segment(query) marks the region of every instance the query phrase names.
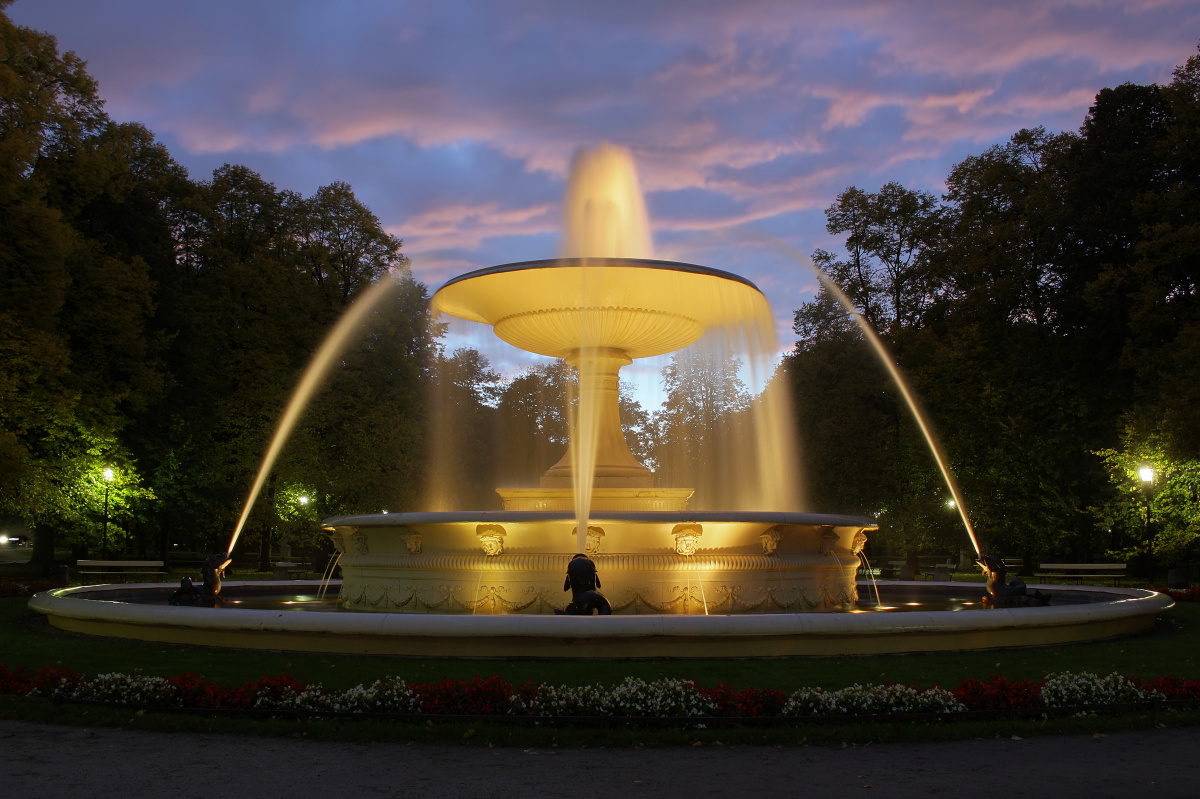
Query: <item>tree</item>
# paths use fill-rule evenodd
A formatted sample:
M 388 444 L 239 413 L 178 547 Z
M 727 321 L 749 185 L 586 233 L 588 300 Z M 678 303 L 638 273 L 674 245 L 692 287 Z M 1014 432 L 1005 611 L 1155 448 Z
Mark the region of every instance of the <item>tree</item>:
M 391 287 L 358 337 L 349 343 L 338 367 L 330 374 L 325 388 L 315 397 L 289 451 L 287 480 L 311 487 L 309 513 L 319 509 L 324 515 L 354 513 L 373 508 L 403 511 L 420 509 L 421 486 L 426 480 L 425 455 L 428 414 L 426 393 L 431 377 L 434 342 L 430 332 L 428 294 L 405 267 L 379 278 Z M 310 538 L 305 542 L 312 546 L 317 542 Z
M 1176 460 L 1167 454 L 1164 438 L 1127 440 L 1123 449 L 1108 449 L 1095 453 L 1104 459 L 1111 483 L 1102 501 L 1092 508 L 1101 549 L 1108 557 L 1129 560 L 1154 558 L 1158 563 L 1170 566 L 1183 566 L 1195 561 L 1200 540 L 1200 505 L 1197 494 L 1200 483 L 1200 460 Z M 1150 487 L 1144 483 L 1140 471 L 1151 467 L 1154 476 Z
M 865 318 L 879 332 L 921 327 L 923 314 L 934 300 L 934 287 L 928 268 L 928 254 L 938 235 L 939 210 L 933 194 L 909 189 L 890 181 L 873 195 L 855 187 L 845 190 L 826 211 L 827 229 L 831 234 L 847 234 L 845 246 L 849 256 L 847 261 L 836 264 L 822 252 L 822 258 L 846 279 L 843 289 Z
M 796 310 L 794 329 L 800 338 L 787 364 L 793 383 L 812 497 L 821 507 L 877 516 L 883 525 L 878 539 L 903 543 L 913 567 L 919 548 L 947 538 L 942 519 L 945 495 L 935 464 L 901 400 L 849 312 L 842 307 L 836 294 L 822 284 L 815 299 Z M 902 365 L 906 351 L 916 346 L 943 289 L 932 268 L 932 258 L 941 239 L 944 213 L 933 196 L 889 182 L 875 195 L 850 186 L 826 211 L 827 231 L 846 235 L 844 260 L 825 250 L 815 251 L 812 262 L 838 286 L 868 326 L 886 342 Z
M 498 507 L 495 448 L 496 405 L 501 396 L 501 377 L 491 369 L 487 359 L 475 349 L 459 348 L 448 357 L 438 351 L 433 365 L 427 453 L 429 462 L 427 475 L 425 507 L 436 510 L 486 509 Z
M 498 485 L 504 487 L 518 487 L 535 486 L 543 473 L 561 458 L 568 445 L 570 436 L 569 409 L 572 397 L 576 394 L 577 378 L 575 370 L 560 359 L 552 363 L 529 368 L 504 385 L 496 410 L 496 453 L 498 465 L 497 475 Z
M 408 259 L 400 253 L 400 240 L 384 232 L 376 216 L 355 197 L 351 187 L 342 181 L 318 189 L 316 193 L 299 204 L 297 232 L 299 256 L 314 283 L 329 297 L 333 306 L 340 308 L 387 271 L 408 266 Z
M 656 479 L 663 486 L 695 488 L 695 494 L 691 506 L 700 509 L 737 509 L 746 498 L 738 495 L 737 486 L 741 481 L 732 477 L 746 462 L 746 456 L 739 452 L 733 432 L 738 415 L 747 411 L 751 397 L 738 373 L 742 363 L 722 348 L 702 339 L 699 343 L 673 354 L 662 375 L 666 398 L 653 419 L 656 432 L 653 459 L 658 467 Z
M 0 510 L 23 517 L 36 530 L 35 561 L 48 569 L 54 556 L 56 531 L 82 530 L 88 476 L 106 465 L 135 462 L 123 438 L 134 413 L 152 401 L 160 386 L 152 336 L 147 334 L 155 287 L 149 264 L 165 253 L 161 208 L 144 198 L 161 199 L 181 171 L 139 125 L 115 125 L 104 115 L 94 82 L 74 53 L 59 54 L 53 37 L 13 25 L 0 16 L 0 297 L 0 467 Z
M 1173 82 L 1162 89 L 1162 98 L 1170 113 L 1163 123 L 1164 133 L 1154 149 L 1163 175 L 1132 203 L 1141 226 L 1139 239 L 1134 247 L 1136 284 L 1130 310 L 1130 336 L 1123 352 L 1123 363 L 1135 372 L 1135 398 L 1128 418 L 1134 438 L 1160 441 L 1165 453 L 1179 461 L 1200 459 L 1200 313 L 1200 182 L 1200 53 L 1176 69 Z

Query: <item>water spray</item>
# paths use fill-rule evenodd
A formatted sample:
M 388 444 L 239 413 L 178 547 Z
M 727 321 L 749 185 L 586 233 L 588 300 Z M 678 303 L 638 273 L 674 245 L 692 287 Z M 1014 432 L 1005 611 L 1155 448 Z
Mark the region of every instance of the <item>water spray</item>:
M 348 342 L 377 304 L 395 288 L 394 277 L 389 274 L 382 277 L 358 298 L 343 315 L 328 334 L 304 371 L 288 402 L 277 426 L 229 543 L 228 551 L 232 552 L 254 506 L 269 473 L 312 396 Z

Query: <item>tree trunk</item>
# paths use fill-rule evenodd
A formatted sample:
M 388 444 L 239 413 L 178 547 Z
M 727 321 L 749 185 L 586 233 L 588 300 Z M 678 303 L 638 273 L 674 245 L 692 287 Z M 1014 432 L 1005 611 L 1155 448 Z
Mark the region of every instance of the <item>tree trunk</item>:
M 1020 575 L 1024 577 L 1032 577 L 1034 574 L 1033 557 L 1031 552 L 1026 552 L 1023 556 L 1023 561 Z
M 164 568 L 171 569 L 170 546 L 170 521 L 166 520 L 160 514 L 160 521 L 159 552 L 160 558 L 165 564 Z
M 272 569 L 270 557 L 271 543 L 271 526 L 268 520 L 263 522 L 260 539 L 258 566 L 259 572 L 268 572 Z
M 34 532 L 33 550 L 30 563 L 39 569 L 43 576 L 50 577 L 56 564 L 54 560 L 56 540 L 54 527 L 50 524 L 40 523 L 35 526 Z
M 270 556 L 274 522 L 276 518 L 275 504 L 276 474 L 272 472 L 267 480 L 263 498 L 263 506 L 261 510 L 262 526 L 260 544 L 258 570 L 262 572 L 270 572 L 272 568 Z
M 906 562 L 902 568 L 899 577 L 902 580 L 916 580 L 920 575 L 919 551 L 914 539 L 905 538 Z

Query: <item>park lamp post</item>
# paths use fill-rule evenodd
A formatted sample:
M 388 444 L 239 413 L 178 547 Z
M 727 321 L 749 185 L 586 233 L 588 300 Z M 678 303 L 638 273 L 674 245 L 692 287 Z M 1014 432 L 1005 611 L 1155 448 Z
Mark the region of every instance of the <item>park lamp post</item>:
M 114 471 L 110 468 L 105 468 L 102 473 L 105 484 L 104 507 L 103 542 L 103 556 L 107 560 L 109 556 L 108 547 L 109 498 L 109 494 L 111 483 L 114 477 Z
M 1153 584 L 1153 543 L 1151 521 L 1151 509 L 1153 494 L 1155 486 L 1155 470 L 1151 467 L 1141 467 L 1138 472 L 1146 502 L 1146 518 L 1145 522 L 1147 547 L 1147 570 L 1148 584 Z

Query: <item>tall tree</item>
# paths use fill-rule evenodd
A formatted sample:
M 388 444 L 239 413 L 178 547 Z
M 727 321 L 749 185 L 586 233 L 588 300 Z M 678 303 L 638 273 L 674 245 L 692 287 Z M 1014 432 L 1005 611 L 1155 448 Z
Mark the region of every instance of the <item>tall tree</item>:
M 155 288 L 150 265 L 169 252 L 161 203 L 183 173 L 140 125 L 115 125 L 104 115 L 94 82 L 74 53 L 58 54 L 54 37 L 16 26 L 5 16 L 0 17 L 0 299 L 0 442 L 0 508 L 38 527 L 35 556 L 44 567 L 50 564 L 59 530 L 84 539 L 99 528 L 87 519 L 85 498 L 103 468 L 137 469 L 123 436 L 134 413 L 146 406 L 160 390 L 156 345 L 147 331 Z

